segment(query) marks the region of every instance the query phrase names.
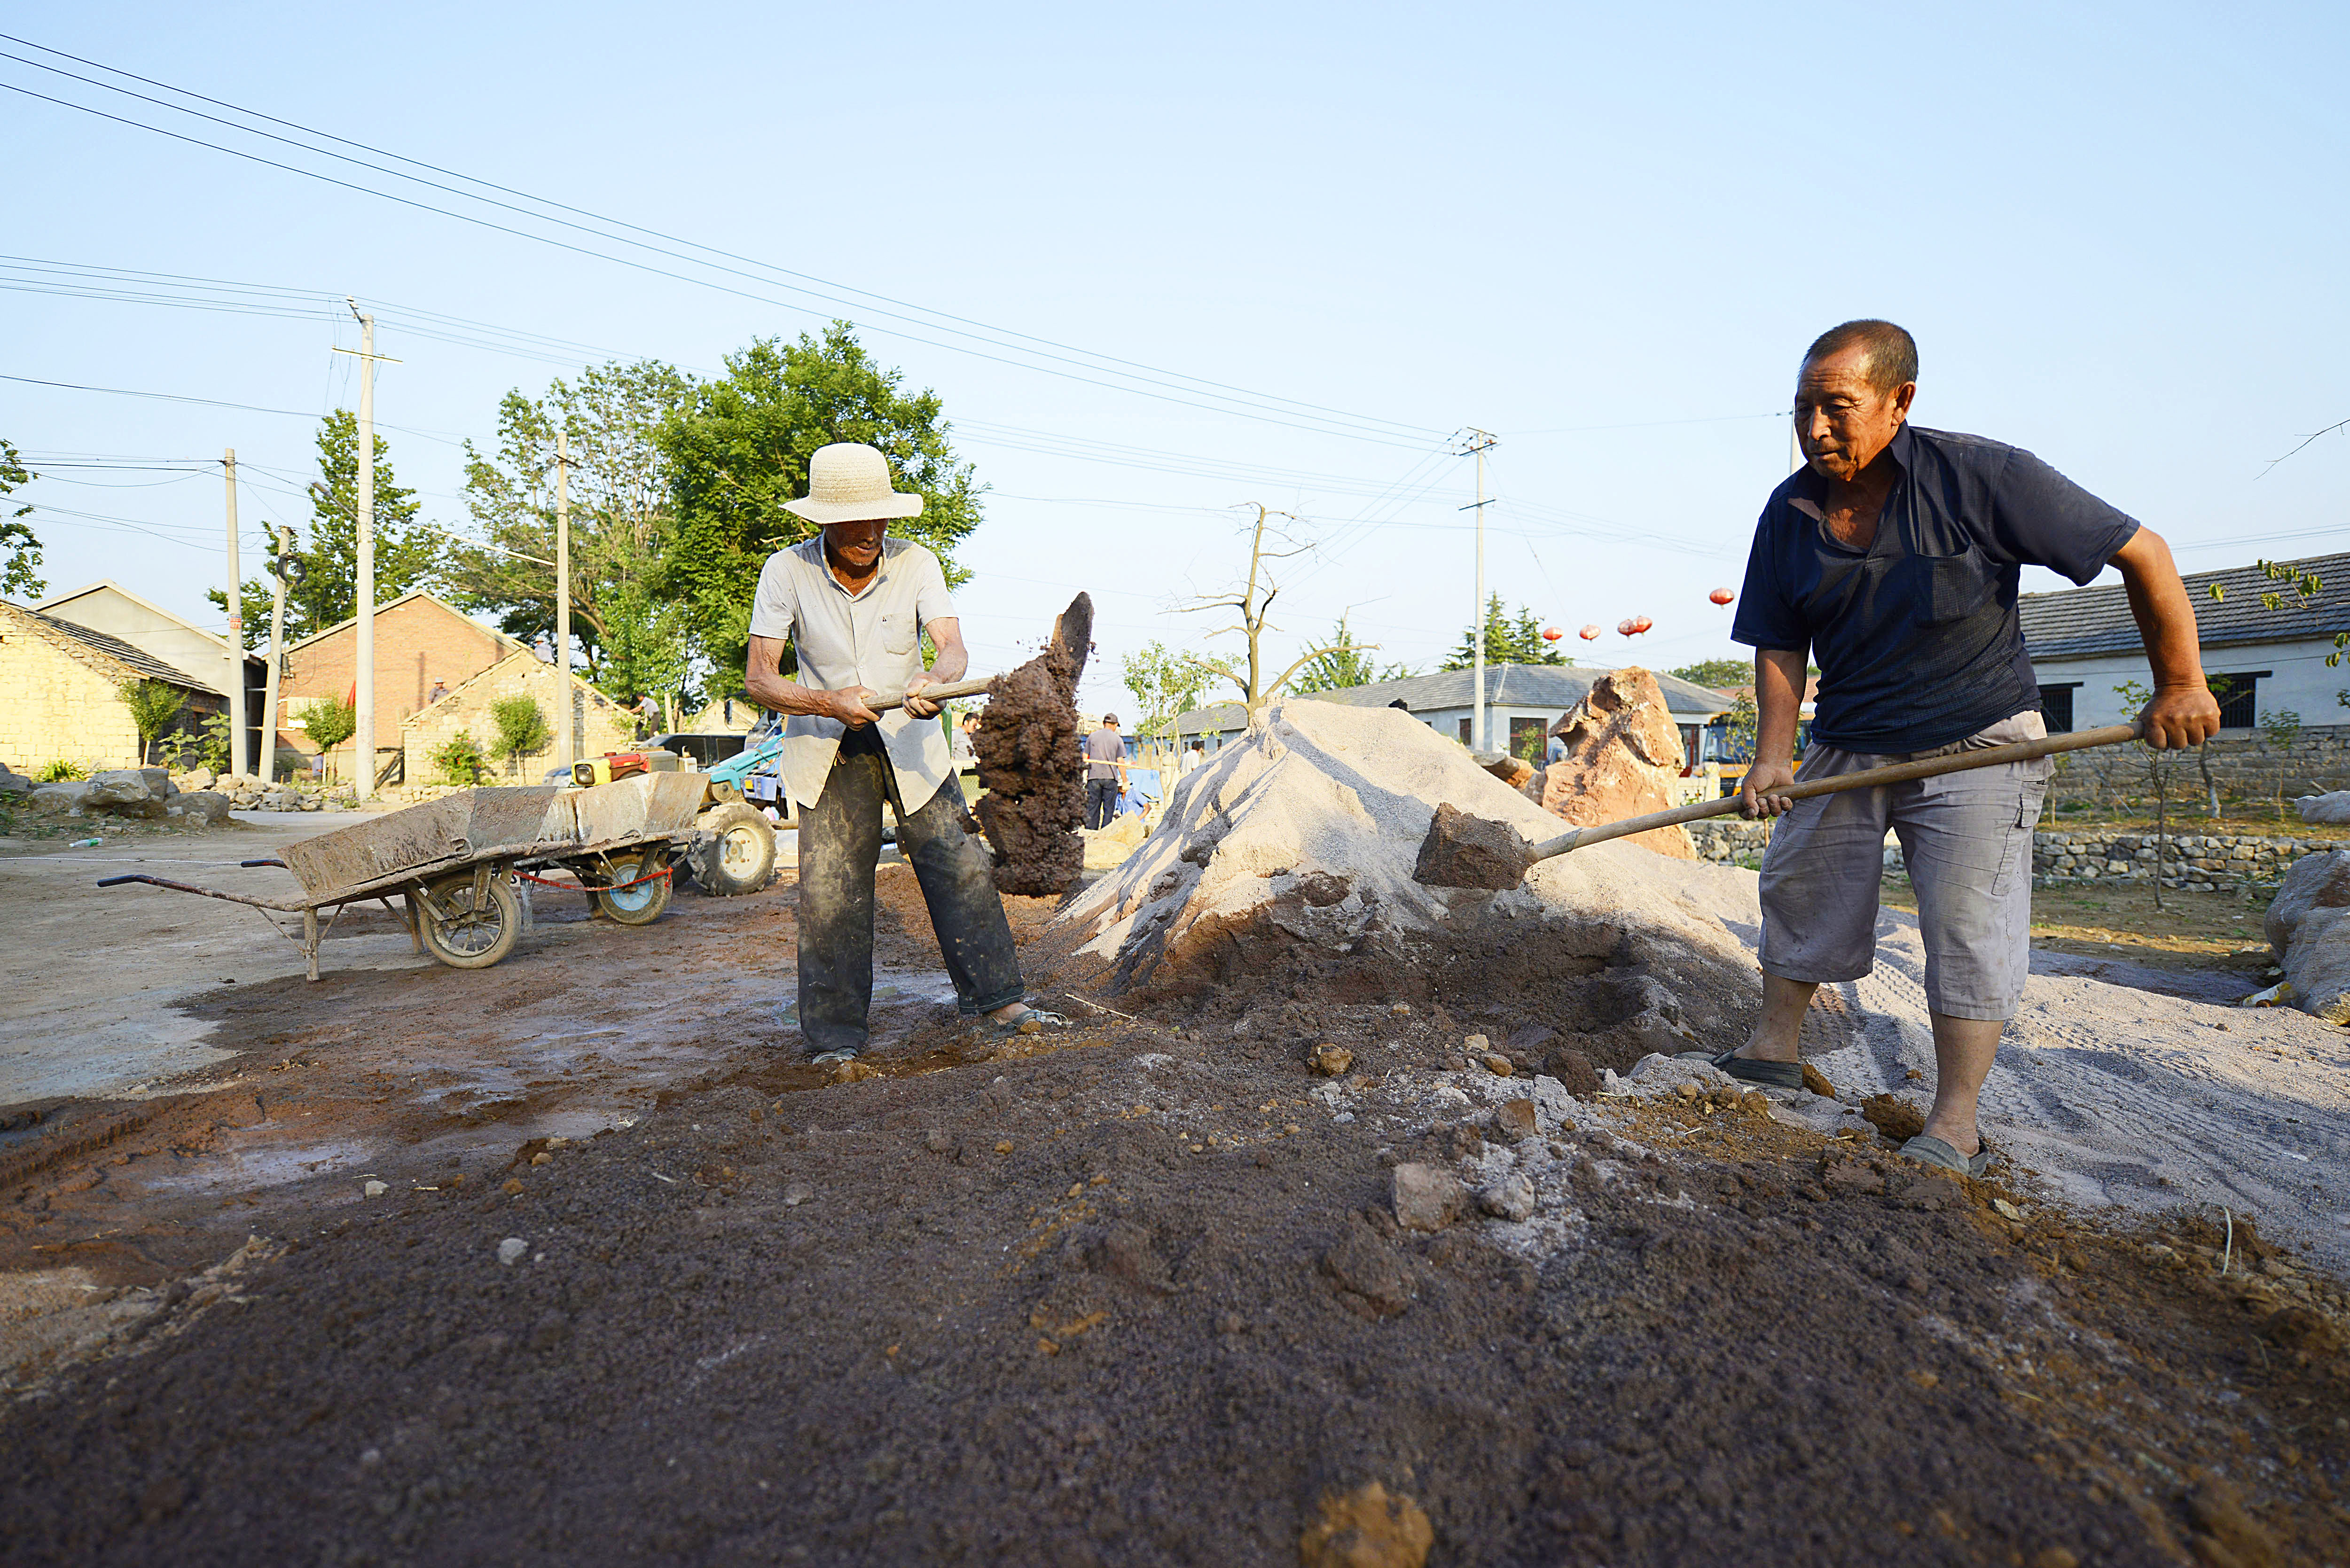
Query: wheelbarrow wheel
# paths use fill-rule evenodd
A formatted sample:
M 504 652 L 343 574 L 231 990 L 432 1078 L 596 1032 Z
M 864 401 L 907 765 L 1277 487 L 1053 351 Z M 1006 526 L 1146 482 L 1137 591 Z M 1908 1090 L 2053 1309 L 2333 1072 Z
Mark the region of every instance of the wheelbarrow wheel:
M 625 925 L 646 925 L 658 919 L 669 906 L 673 877 L 653 876 L 665 863 L 666 856 L 659 848 L 618 853 L 604 857 L 596 870 L 611 884 L 634 884 L 595 894 L 596 904 L 608 918 Z
M 511 952 L 519 940 L 524 920 L 519 898 L 502 869 L 487 878 L 485 895 L 477 909 L 474 899 L 474 879 L 471 872 L 452 876 L 430 885 L 431 903 L 419 899 L 417 933 L 425 950 L 441 963 L 465 970 L 491 967 Z M 445 919 L 433 914 L 434 905 L 444 912 Z
M 697 885 L 707 894 L 723 897 L 743 896 L 763 889 L 774 877 L 777 847 L 774 827 L 763 813 L 753 805 L 738 800 L 718 805 L 701 814 L 686 857 Z

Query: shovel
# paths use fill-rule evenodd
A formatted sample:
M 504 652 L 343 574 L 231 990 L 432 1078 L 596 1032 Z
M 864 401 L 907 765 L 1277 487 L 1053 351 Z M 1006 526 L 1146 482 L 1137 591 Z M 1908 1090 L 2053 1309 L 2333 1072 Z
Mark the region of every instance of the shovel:
M 1538 843 L 1531 843 L 1512 826 L 1472 815 L 1440 804 L 1419 855 L 1413 877 L 1423 884 L 1501 890 L 1514 888 L 1534 865 L 1580 847 L 1653 829 L 1741 811 L 1743 799 L 1735 794 L 1610 823 L 1576 828 Z M 2143 739 L 2143 722 L 2132 722 L 1996 747 L 1967 751 L 1794 784 L 1775 794 L 1796 800 L 1854 789 L 1876 787 Z

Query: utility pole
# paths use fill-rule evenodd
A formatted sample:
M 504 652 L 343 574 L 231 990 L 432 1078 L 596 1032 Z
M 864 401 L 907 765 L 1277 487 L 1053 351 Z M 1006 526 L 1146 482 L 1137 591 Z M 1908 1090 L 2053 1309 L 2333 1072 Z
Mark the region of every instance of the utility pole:
M 1471 623 L 1472 658 L 1472 696 L 1471 750 L 1481 752 L 1492 750 L 1486 700 L 1485 662 L 1485 636 L 1486 597 L 1484 510 L 1487 505 L 1485 452 L 1497 443 L 1492 433 L 1471 428 L 1468 432 L 1469 443 L 1461 451 L 1475 457 L 1477 500 L 1472 506 L 1460 508 L 1473 511 L 1476 516 L 1475 577 L 1475 602 Z
M 354 300 L 347 296 L 347 305 L 362 327 L 362 345 L 356 357 L 361 359 L 357 439 L 356 578 L 356 724 L 353 741 L 358 773 L 357 799 L 364 804 L 375 794 L 375 693 L 373 410 L 374 325 L 371 315 L 359 313 Z
M 556 435 L 556 534 L 554 654 L 557 673 L 556 704 L 558 711 L 555 728 L 556 758 L 567 769 L 576 761 L 570 672 L 568 495 L 567 432 L 559 427 Z
M 225 499 L 229 668 L 226 693 L 228 699 L 230 772 L 232 777 L 245 777 L 246 711 L 241 611 L 241 576 L 238 533 L 236 461 L 234 447 L 224 449 Z
M 286 576 L 292 551 L 292 531 L 281 524 L 276 529 L 276 555 L 272 563 L 272 575 L 275 582 L 270 632 L 268 664 L 265 678 L 262 776 L 265 784 L 275 778 L 284 615 L 287 583 Z

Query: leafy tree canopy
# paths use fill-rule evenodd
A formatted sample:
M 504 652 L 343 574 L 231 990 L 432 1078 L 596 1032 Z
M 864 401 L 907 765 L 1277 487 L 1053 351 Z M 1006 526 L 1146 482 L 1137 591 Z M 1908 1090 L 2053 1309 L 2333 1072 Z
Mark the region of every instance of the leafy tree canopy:
M 1180 714 L 1199 706 L 1201 697 L 1211 687 L 1233 679 L 1224 661 L 1205 659 L 1187 649 L 1171 650 L 1156 639 L 1142 649 L 1126 654 L 1123 660 L 1123 681 L 1138 705 L 1133 732 L 1148 738 L 1171 740 L 1174 736 L 1174 723 Z
M 297 543 L 293 554 L 301 566 L 301 582 L 287 584 L 286 637 L 290 643 L 355 618 L 357 611 L 358 431 L 355 414 L 339 409 L 324 418 L 317 438 L 321 487 L 312 490 L 313 519 L 307 545 Z M 411 491 L 398 485 L 383 435 L 373 439 L 375 603 L 380 607 L 411 589 L 433 586 L 444 549 L 435 531 L 415 521 L 421 506 Z M 266 649 L 274 589 L 265 576 L 255 576 L 239 585 L 246 648 Z M 207 594 L 213 605 L 226 611 L 226 594 L 216 588 Z
M 940 556 L 951 586 L 967 579 L 951 554 L 982 521 L 982 491 L 969 464 L 957 462 L 937 394 L 904 392 L 899 374 L 874 363 L 846 322 L 834 322 L 817 337 L 760 339 L 727 358 L 724 377 L 692 385 L 684 403 L 663 425 L 656 440 L 669 465 L 676 532 L 662 587 L 681 610 L 691 651 L 712 666 L 712 691 L 739 690 L 747 654 L 749 610 L 765 557 L 819 531 L 784 507 L 806 492 L 807 463 L 816 448 L 837 441 L 869 442 L 889 457 L 898 488 L 924 496 L 921 516 L 891 523 L 890 533 L 923 543 Z
M 1347 616 L 1343 615 L 1324 644 L 1324 650 L 1308 661 L 1291 683 L 1292 691 L 1305 693 L 1349 688 L 1408 676 L 1412 672 L 1408 665 L 1400 662 L 1383 666 L 1369 656 L 1371 650 L 1353 639 Z
M 1752 661 L 1733 659 L 1712 659 L 1669 670 L 1669 674 L 1699 685 L 1717 690 L 1752 686 L 1754 681 L 1754 667 Z
M 644 361 L 589 368 L 572 382 L 556 379 L 540 400 L 511 390 L 500 403 L 498 449 L 486 456 L 467 442 L 466 498 L 482 542 L 451 549 L 443 580 L 463 607 L 495 615 L 503 630 L 525 642 L 552 638 L 556 610 L 552 562 L 556 558 L 556 434 L 565 433 L 569 457 L 571 624 L 591 680 L 625 702 L 650 691 L 674 694 L 685 682 L 684 617 L 660 590 L 675 534 L 669 461 L 657 438 L 661 426 L 687 404 L 693 382 L 671 365 Z
M 1483 629 L 1485 660 L 1489 666 L 1502 661 L 1530 665 L 1565 666 L 1574 662 L 1542 639 L 1539 620 L 1531 609 L 1522 605 L 1514 620 L 1505 616 L 1500 594 L 1490 596 Z M 1440 668 L 1445 670 L 1467 669 L 1474 663 L 1476 649 L 1473 630 L 1464 630 L 1461 642 Z
M 40 543 L 29 524 L 22 521 L 35 510 L 29 504 L 0 516 L 0 597 L 36 598 L 44 594 L 46 583 L 36 573 L 42 558 Z M 16 448 L 0 439 L 0 500 L 5 500 L 13 491 L 38 476 L 23 466 Z

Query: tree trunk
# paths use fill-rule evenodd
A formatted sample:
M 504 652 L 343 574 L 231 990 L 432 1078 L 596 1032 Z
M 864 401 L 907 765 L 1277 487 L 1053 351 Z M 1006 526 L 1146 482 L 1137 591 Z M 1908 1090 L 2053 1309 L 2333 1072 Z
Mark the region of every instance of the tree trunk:
M 2155 751 L 2153 756 L 2153 779 L 2157 806 L 2157 858 L 2155 863 L 2154 902 L 2158 910 L 2163 908 L 2163 881 L 2168 860 L 2167 848 L 2167 792 L 2163 776 L 2162 753 Z

